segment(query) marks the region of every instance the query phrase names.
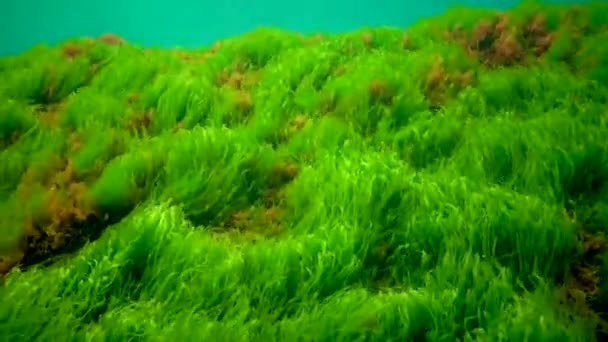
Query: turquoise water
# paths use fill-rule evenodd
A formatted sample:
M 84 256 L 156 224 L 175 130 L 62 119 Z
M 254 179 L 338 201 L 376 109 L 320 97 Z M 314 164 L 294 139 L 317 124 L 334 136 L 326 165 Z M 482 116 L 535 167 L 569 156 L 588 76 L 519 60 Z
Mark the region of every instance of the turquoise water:
M 94 1 L 72 0 L 1 0 L 0 5 L 0 55 L 18 53 L 40 42 L 53 44 L 68 38 L 78 36 L 95 36 L 109 32 L 115 33 L 128 40 L 144 46 L 187 47 L 206 45 L 218 39 L 237 35 L 253 29 L 257 26 L 274 26 L 293 31 L 304 32 L 320 31 L 327 32 L 340 32 L 352 30 L 364 26 L 405 26 L 422 17 L 440 14 L 450 5 L 458 4 L 499 8 L 506 8 L 515 5 L 518 0 L 467 0 L 463 1 L 447 0 L 333 0 L 310 0 L 297 2 L 272 0 L 175 0 L 171 1 L 117 0 Z M 552 2 L 573 2 L 561 0 Z

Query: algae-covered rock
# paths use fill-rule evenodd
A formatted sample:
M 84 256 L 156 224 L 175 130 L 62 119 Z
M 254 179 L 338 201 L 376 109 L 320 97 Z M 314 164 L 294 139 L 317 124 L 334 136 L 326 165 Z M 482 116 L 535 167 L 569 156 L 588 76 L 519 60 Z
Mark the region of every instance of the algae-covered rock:
M 0 289 L 0 335 L 9 340 L 132 340 L 243 340 L 488 341 L 599 341 L 606 335 L 607 261 L 605 234 L 608 212 L 608 4 L 601 2 L 572 6 L 526 3 L 506 12 L 457 7 L 439 17 L 425 19 L 407 28 L 362 28 L 350 33 L 305 35 L 266 27 L 198 49 L 144 48 L 109 33 L 97 38 L 75 38 L 55 46 L 38 45 L 18 56 L 0 57 L 0 270 L 4 283 Z

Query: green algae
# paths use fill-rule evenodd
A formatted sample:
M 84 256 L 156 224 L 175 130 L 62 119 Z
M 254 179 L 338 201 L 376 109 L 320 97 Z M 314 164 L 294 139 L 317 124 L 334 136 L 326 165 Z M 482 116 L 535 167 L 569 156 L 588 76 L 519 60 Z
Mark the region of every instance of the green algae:
M 605 338 L 608 262 L 604 241 L 608 220 L 608 53 L 604 43 L 608 29 L 608 5 L 599 2 L 578 6 L 555 6 L 527 2 L 507 13 L 457 7 L 441 17 L 424 20 L 407 29 L 369 28 L 345 34 L 306 36 L 265 28 L 200 49 L 144 49 L 112 36 L 73 39 L 55 47 L 37 46 L 19 56 L 0 58 L 0 270 L 5 276 L 1 290 L 0 333 L 6 340 L 218 339 L 234 341 L 263 340 L 401 340 L 584 341 Z

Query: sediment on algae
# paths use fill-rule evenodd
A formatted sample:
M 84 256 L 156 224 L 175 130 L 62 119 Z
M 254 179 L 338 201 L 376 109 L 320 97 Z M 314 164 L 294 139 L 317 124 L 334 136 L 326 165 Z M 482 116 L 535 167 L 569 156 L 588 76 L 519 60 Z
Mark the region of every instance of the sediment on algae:
M 338 35 L 303 35 L 265 28 L 200 49 L 154 49 L 135 46 L 114 35 L 74 39 L 53 47 L 38 45 L 20 55 L 0 58 L 0 270 L 4 282 L 0 290 L 0 335 L 10 340 L 204 338 L 228 340 L 410 340 L 575 341 L 604 339 L 606 331 L 608 257 L 605 240 L 608 217 L 608 5 L 551 6 L 527 2 L 507 12 L 458 8 L 438 17 L 421 21 L 407 29 L 369 28 Z

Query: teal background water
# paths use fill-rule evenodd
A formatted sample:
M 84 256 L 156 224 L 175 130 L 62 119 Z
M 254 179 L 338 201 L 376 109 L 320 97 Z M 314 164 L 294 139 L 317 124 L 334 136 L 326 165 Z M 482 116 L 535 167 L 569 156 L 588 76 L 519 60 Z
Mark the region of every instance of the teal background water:
M 257 26 L 273 26 L 299 32 L 339 32 L 348 31 L 364 26 L 406 26 L 422 17 L 440 14 L 451 5 L 481 6 L 502 9 L 518 4 L 518 0 L 326 0 L 289 1 L 269 0 L 173 0 L 169 1 L 147 0 L 0 0 L 0 55 L 18 53 L 40 42 L 54 44 L 68 38 L 79 36 L 95 36 L 110 32 L 115 33 L 130 41 L 144 46 L 189 47 L 207 45 L 218 39 L 234 36 L 253 29 Z M 555 0 L 551 2 L 574 2 L 566 0 Z

